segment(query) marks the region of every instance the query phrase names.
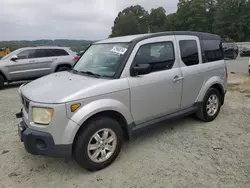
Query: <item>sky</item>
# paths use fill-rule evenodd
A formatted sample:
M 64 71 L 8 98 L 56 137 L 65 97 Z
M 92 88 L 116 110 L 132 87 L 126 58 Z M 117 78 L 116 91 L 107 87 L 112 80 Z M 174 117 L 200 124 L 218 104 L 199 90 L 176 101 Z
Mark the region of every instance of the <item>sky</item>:
M 113 22 L 119 11 L 120 11 L 129 6 L 138 4 L 142 6 L 147 10 L 161 6 L 165 8 L 167 14 L 171 13 L 176 11 L 178 0 L 70 0 L 0 0 L 0 40 L 26 40 L 49 39 L 75 39 L 98 40 L 107 38 L 111 32 L 111 27 L 113 26 Z

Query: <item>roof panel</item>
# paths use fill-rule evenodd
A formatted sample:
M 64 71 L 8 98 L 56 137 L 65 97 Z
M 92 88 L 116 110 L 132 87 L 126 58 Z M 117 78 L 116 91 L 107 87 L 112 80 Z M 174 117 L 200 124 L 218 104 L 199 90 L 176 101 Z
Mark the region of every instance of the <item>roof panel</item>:
M 103 43 L 110 43 L 127 42 L 137 42 L 150 38 L 163 36 L 174 35 L 190 35 L 199 37 L 202 40 L 219 40 L 221 39 L 220 36 L 213 34 L 200 32 L 184 31 L 167 31 L 169 32 L 151 33 L 147 34 L 143 34 L 124 36 L 120 37 L 110 38 L 100 41 L 99 41 L 94 44 Z
M 139 34 L 135 35 L 131 35 L 119 37 L 110 38 L 99 41 L 94 44 L 103 43 L 111 43 L 126 42 L 131 42 L 137 38 L 145 36 L 148 36 L 152 34 Z

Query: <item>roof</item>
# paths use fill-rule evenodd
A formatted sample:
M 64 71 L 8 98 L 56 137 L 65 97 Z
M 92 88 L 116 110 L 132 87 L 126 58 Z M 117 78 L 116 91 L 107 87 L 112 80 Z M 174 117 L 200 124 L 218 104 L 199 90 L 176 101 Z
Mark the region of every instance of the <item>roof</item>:
M 38 49 L 68 49 L 68 47 L 64 47 L 54 46 L 38 46 L 34 47 L 24 47 L 17 49 L 19 50 L 23 50 Z
M 186 31 L 167 31 L 169 32 L 152 33 L 135 35 L 131 35 L 120 37 L 110 38 L 100 41 L 99 41 L 94 44 L 102 43 L 106 43 L 131 42 L 137 42 L 150 38 L 163 36 L 174 35 L 190 35 L 199 37 L 202 40 L 219 40 L 221 39 L 220 36 L 213 34 L 200 32 Z
M 135 35 L 131 35 L 119 37 L 110 38 L 99 41 L 94 44 L 103 43 L 113 43 L 122 42 L 120 43 L 125 42 L 130 42 L 137 38 L 145 36 L 148 36 L 152 34 L 139 34 Z

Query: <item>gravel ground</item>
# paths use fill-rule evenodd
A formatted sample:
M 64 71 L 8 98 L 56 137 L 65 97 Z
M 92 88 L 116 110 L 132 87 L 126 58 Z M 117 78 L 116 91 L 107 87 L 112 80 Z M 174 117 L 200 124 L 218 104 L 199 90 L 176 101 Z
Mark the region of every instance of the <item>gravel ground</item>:
M 13 115 L 19 111 L 21 106 L 18 98 L 16 86 L 0 91 L 0 177 L 0 188 L 16 187 L 20 188 L 33 187 L 62 187 L 80 187 L 87 188 L 104 187 L 113 188 L 124 187 L 139 188 L 154 187 L 161 188 L 165 187 L 170 188 L 180 188 L 184 187 L 191 188 L 206 188 L 210 187 L 231 188 L 250 188 L 250 182 L 250 101 L 249 90 L 250 80 L 245 76 L 230 75 L 229 91 L 227 94 L 225 103 L 218 118 L 214 122 L 208 123 L 204 123 L 196 120 L 190 117 L 175 121 L 158 124 L 155 129 L 144 133 L 135 138 L 130 143 L 125 143 L 121 153 L 116 161 L 109 167 L 98 172 L 92 173 L 84 170 L 77 166 L 73 160 L 56 159 L 30 155 L 25 150 L 17 135 L 17 127 L 18 121 Z
M 228 67 L 228 71 L 230 72 L 241 73 L 248 74 L 248 67 L 249 57 L 239 57 L 235 60 L 226 60 L 227 65 Z

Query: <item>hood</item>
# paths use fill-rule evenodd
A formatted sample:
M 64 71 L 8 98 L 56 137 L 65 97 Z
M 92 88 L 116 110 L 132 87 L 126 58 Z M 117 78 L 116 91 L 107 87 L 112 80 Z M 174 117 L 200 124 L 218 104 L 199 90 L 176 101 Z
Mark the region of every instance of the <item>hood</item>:
M 101 83 L 112 81 L 112 80 L 96 78 L 91 77 L 87 76 L 79 75 L 68 72 L 61 72 L 55 73 L 43 77 L 33 81 L 25 85 L 21 89 L 21 94 L 30 100 L 41 103 L 62 103 L 89 97 L 100 95 L 100 90 L 96 89 L 98 85 L 103 84 Z

